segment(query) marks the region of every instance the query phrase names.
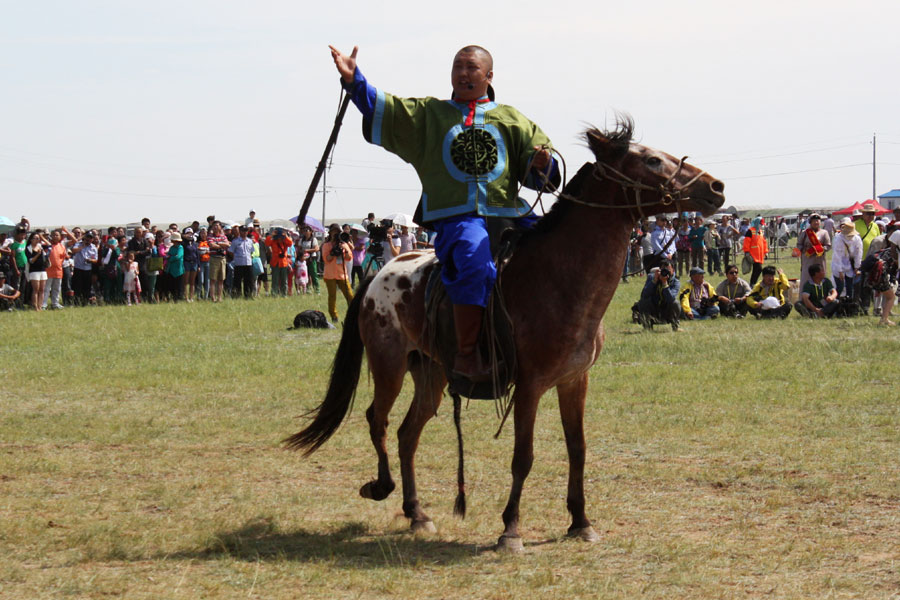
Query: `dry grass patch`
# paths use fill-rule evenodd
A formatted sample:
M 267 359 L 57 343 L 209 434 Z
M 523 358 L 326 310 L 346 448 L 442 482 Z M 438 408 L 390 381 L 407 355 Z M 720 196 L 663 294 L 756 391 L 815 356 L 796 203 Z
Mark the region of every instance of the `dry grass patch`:
M 353 412 L 335 438 L 308 461 L 281 449 L 279 441 L 302 426 L 295 417 L 317 404 L 323 393 L 338 332 L 285 332 L 295 312 L 324 304 L 321 297 L 184 305 L 15 314 L 0 321 L 6 382 L 0 462 L 0 596 L 22 598 L 370 598 L 406 597 L 503 598 L 522 596 L 549 598 L 892 598 L 900 594 L 900 485 L 895 467 L 900 444 L 900 422 L 889 365 L 877 357 L 898 355 L 898 336 L 875 327 L 873 319 L 811 323 L 793 316 L 785 322 L 725 321 L 686 324 L 686 333 L 639 333 L 627 318 L 639 285 L 621 285 L 607 319 L 607 347 L 593 370 L 586 417 L 589 450 L 586 487 L 589 514 L 603 540 L 593 546 L 565 538 L 567 460 L 553 391 L 540 405 L 535 438 L 536 461 L 521 502 L 525 555 L 501 556 L 489 550 L 502 529 L 500 517 L 509 490 L 512 428 L 493 440 L 497 423 L 491 403 L 473 401 L 464 413 L 470 512 L 462 522 L 451 515 L 455 485 L 455 437 L 447 404 L 425 432 L 417 460 L 419 495 L 440 531 L 434 536 L 412 536 L 402 515 L 396 454 L 391 457 L 398 490 L 382 504 L 361 499 L 356 490 L 376 472 L 363 412 L 372 391 L 364 380 Z M 411 398 L 408 385 L 395 407 L 391 437 Z

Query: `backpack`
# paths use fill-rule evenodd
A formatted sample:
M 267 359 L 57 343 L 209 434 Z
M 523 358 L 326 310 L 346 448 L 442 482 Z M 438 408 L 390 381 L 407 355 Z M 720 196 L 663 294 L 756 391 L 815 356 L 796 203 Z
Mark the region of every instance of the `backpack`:
M 310 328 L 319 329 L 334 329 L 333 325 L 329 323 L 325 314 L 317 310 L 306 310 L 296 315 L 293 322 L 293 327 L 288 329 Z

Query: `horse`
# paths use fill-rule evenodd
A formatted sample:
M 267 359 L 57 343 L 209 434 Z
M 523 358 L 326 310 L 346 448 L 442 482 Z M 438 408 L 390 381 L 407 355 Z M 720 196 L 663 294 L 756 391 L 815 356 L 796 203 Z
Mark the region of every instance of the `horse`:
M 605 341 L 603 317 L 619 283 L 633 224 L 643 216 L 666 212 L 698 211 L 709 217 L 724 203 L 724 183 L 680 159 L 632 141 L 634 124 L 629 116 L 619 115 L 611 132 L 591 127 L 583 134 L 596 162 L 585 165 L 579 186 L 565 187 L 550 211 L 522 237 L 502 273 L 500 286 L 512 324 L 518 365 L 511 399 L 514 427 L 511 489 L 502 518 L 505 527 L 495 548 L 513 552 L 524 550 L 519 530 L 519 507 L 523 486 L 533 464 L 533 433 L 539 399 L 552 387 L 556 387 L 569 461 L 567 508 L 572 518 L 567 535 L 591 542 L 599 539 L 585 513 L 584 470 L 586 448 L 583 424 L 589 372 Z M 398 431 L 404 512 L 413 531 L 437 531 L 430 517 L 423 511 L 416 492 L 414 457 L 423 428 L 439 407 L 447 381 L 438 355 L 430 356 L 426 330 L 426 285 L 437 260 L 431 252 L 410 252 L 393 259 L 374 278 L 361 284 L 347 314 L 324 401 L 308 414 L 313 418 L 306 428 L 285 440 L 287 446 L 311 454 L 331 437 L 347 414 L 355 393 L 364 351 L 374 385 L 374 397 L 366 412 L 370 435 L 378 459 L 377 478 L 362 485 L 361 496 L 381 501 L 394 490 L 386 446 L 388 417 L 408 370 L 415 384 L 413 400 Z

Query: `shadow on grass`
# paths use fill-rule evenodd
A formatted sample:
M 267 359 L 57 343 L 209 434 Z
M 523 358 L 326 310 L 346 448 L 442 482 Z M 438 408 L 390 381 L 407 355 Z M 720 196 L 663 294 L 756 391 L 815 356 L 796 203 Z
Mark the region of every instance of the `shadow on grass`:
M 327 561 L 337 566 L 363 569 L 390 566 L 402 567 L 420 564 L 446 565 L 462 562 L 492 548 L 436 539 L 407 533 L 374 534 L 362 523 L 349 523 L 334 531 L 314 532 L 303 530 L 279 532 L 270 519 L 254 519 L 237 530 L 220 532 L 211 537 L 204 547 L 191 551 L 168 554 L 167 558 L 187 558 L 201 560 L 214 560 L 227 556 L 246 561 L 283 560 L 309 562 Z

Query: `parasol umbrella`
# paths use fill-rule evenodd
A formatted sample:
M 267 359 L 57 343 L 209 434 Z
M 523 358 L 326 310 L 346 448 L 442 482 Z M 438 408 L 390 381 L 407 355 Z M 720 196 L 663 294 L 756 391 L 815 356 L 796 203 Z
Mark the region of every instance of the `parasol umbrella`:
M 290 230 L 294 230 L 295 222 L 290 220 L 284 219 L 273 219 L 268 225 L 270 229 L 275 228 L 279 228 Z
M 8 218 L 4 216 L 0 216 L 0 233 L 8 233 L 14 230 L 15 226 L 14 222 Z
M 321 222 L 313 217 L 307 215 L 305 218 L 305 224 L 315 231 L 324 233 L 325 230 Z M 296 223 L 298 216 L 290 217 L 290 222 Z
M 406 213 L 394 213 L 384 218 L 391 221 L 392 221 L 395 226 L 400 226 L 415 227 L 419 226 L 413 221 L 413 216 Z
M 351 226 L 351 230 L 355 230 L 361 233 L 366 234 L 368 233 L 368 230 L 360 224 L 352 224 Z

